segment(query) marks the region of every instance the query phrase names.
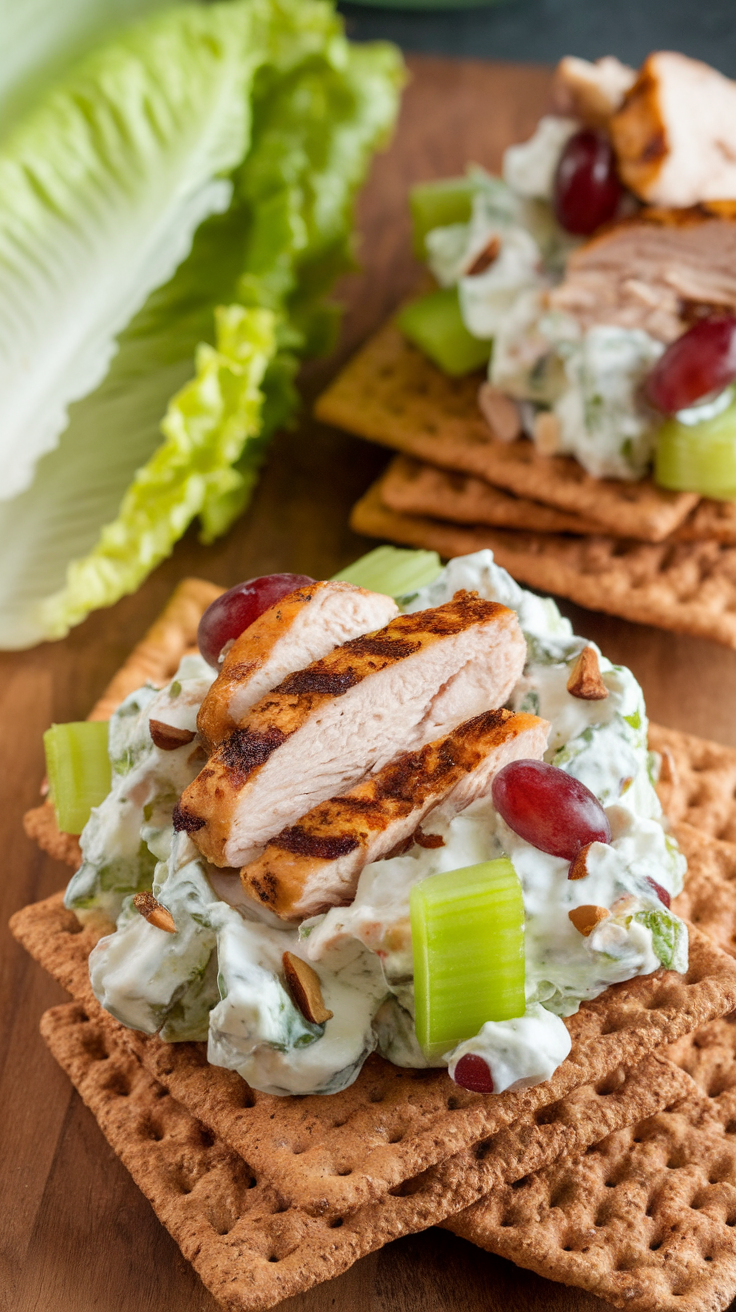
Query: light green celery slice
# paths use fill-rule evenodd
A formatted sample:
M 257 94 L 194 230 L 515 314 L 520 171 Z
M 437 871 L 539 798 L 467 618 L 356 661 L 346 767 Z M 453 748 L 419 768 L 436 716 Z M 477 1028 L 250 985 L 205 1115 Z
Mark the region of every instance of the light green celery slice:
M 414 968 L 416 1038 L 430 1061 L 445 1054 L 460 1042 L 475 1035 L 486 1022 L 510 1019 L 525 1014 L 524 909 L 521 884 L 509 859 L 503 858 L 462 869 L 430 876 L 411 888 L 410 905 Z
M 462 376 L 486 365 L 490 357 L 492 342 L 474 337 L 467 329 L 463 321 L 456 286 L 434 291 L 404 307 L 397 317 L 398 325 L 405 336 L 446 373 L 452 376 Z
M 49 637 L 61 636 L 90 609 L 110 604 L 124 592 L 133 591 L 150 570 L 164 558 L 195 516 L 202 511 L 208 497 L 218 497 L 241 485 L 242 477 L 233 467 L 248 440 L 259 432 L 262 396 L 260 385 L 275 348 L 274 316 L 270 311 L 230 306 L 216 309 L 216 348 L 203 343 L 197 348 L 195 377 L 174 396 L 161 426 L 166 440 L 135 475 L 115 521 L 106 526 L 94 551 L 69 566 L 65 588 L 45 600 L 39 608 L 39 624 Z
M 92 808 L 100 805 L 111 789 L 111 767 L 108 754 L 108 723 L 104 721 L 84 721 L 53 725 L 43 736 L 50 793 L 59 829 L 63 832 L 76 835 L 81 833 L 89 818 Z
M 340 572 L 333 576 L 335 581 L 343 581 L 396 598 L 402 597 L 427 585 L 441 572 L 441 563 L 437 552 L 430 551 L 401 549 L 389 546 L 381 546 L 368 553 Z
M 471 216 L 473 197 L 478 188 L 471 177 L 458 177 L 418 184 L 408 193 L 413 226 L 413 243 L 415 255 L 421 259 L 426 257 L 425 237 L 434 228 L 469 222 Z
M 685 425 L 673 418 L 666 421 L 658 431 L 655 461 L 655 481 L 661 486 L 670 490 L 691 491 L 716 499 L 731 500 L 736 499 L 736 402 L 714 417 L 694 425 Z

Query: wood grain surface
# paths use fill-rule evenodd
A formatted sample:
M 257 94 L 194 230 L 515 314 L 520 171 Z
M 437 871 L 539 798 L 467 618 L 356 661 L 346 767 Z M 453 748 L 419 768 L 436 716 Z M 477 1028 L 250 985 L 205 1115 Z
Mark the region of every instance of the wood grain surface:
M 82 718 L 183 574 L 195 573 L 228 586 L 245 577 L 285 569 L 325 578 L 374 544 L 355 537 L 346 526 L 349 508 L 387 461 L 385 452 L 313 423 L 308 405 L 346 357 L 410 288 L 418 273 L 410 254 L 406 191 L 414 180 L 460 172 L 468 159 L 497 169 L 504 145 L 528 136 L 547 102 L 549 81 L 544 69 L 416 58 L 395 142 L 375 165 L 360 206 L 361 271 L 344 280 L 339 292 L 347 308 L 340 348 L 331 359 L 304 371 L 305 416 L 294 431 L 277 438 L 251 512 L 220 545 L 204 550 L 191 532 L 135 596 L 91 617 L 67 639 L 23 654 L 0 654 L 0 768 L 5 800 L 1 813 L 3 863 L 0 898 L 0 1308 L 5 1312 L 216 1312 L 216 1306 L 159 1223 L 38 1037 L 41 1011 L 63 1000 L 60 991 L 10 939 L 4 926 L 14 910 L 63 886 L 67 872 L 28 843 L 21 828 L 22 811 L 36 802 L 43 769 L 41 734 L 50 722 Z M 396 1243 L 360 1262 L 341 1278 L 281 1305 L 290 1312 L 592 1312 L 605 1307 L 598 1300 L 538 1279 L 435 1229 Z M 663 723 L 736 744 L 736 652 L 581 610 L 561 602 L 577 629 L 595 639 L 613 660 L 628 662 L 644 686 L 651 715 Z

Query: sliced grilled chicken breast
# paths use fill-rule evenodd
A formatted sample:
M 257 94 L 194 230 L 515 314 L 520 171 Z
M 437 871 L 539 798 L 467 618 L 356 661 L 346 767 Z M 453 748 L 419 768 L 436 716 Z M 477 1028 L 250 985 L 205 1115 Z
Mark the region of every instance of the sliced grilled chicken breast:
M 233 644 L 214 683 L 202 702 L 197 723 L 203 739 L 211 746 L 218 744 L 241 722 L 251 707 L 288 675 L 325 656 L 337 646 L 357 636 L 384 626 L 400 612 L 392 598 L 347 583 L 326 581 L 300 588 L 284 597 L 255 620 Z
M 418 749 L 479 712 L 502 705 L 517 680 L 525 659 L 526 646 L 515 612 L 462 590 L 446 605 L 409 615 L 400 615 L 380 631 L 356 638 L 286 679 L 249 711 L 242 726 L 231 732 L 184 794 L 174 814 L 175 826 L 189 832 L 205 856 L 216 865 L 241 867 L 254 859 L 269 839 L 325 799 L 343 793 L 400 753 Z
M 549 725 L 535 716 L 500 709 L 485 712 L 417 751 L 403 754 L 348 793 L 322 803 L 270 840 L 261 856 L 240 872 L 244 891 L 285 920 L 299 920 L 352 901 L 363 866 L 411 843 L 420 823 L 438 809 L 449 818 L 486 793 L 496 773 L 511 760 L 541 757 L 546 747 Z M 431 836 L 419 835 L 417 841 L 431 843 Z
M 650 209 L 606 229 L 573 253 L 568 262 L 565 279 L 548 296 L 552 307 L 573 314 L 586 328 L 596 324 L 614 324 L 626 328 L 641 328 L 665 343 L 677 338 L 696 317 L 709 311 L 736 312 L 736 202 L 715 202 L 687 210 Z
M 619 110 L 609 122 L 620 175 L 631 191 L 650 204 L 685 208 L 704 201 L 736 199 L 736 83 L 700 61 L 672 52 L 656 52 L 647 58 Z

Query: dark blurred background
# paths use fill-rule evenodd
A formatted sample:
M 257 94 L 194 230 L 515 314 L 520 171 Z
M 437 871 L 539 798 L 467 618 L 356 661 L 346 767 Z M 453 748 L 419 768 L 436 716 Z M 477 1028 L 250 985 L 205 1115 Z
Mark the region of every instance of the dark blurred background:
M 593 59 L 610 53 L 637 67 L 652 49 L 675 49 L 709 63 L 736 78 L 736 0 L 503 0 L 492 7 L 458 7 L 451 10 L 423 10 L 341 2 L 340 7 L 347 21 L 349 35 L 356 40 L 384 37 L 395 41 L 406 51 L 504 60 L 552 63 L 567 53 Z

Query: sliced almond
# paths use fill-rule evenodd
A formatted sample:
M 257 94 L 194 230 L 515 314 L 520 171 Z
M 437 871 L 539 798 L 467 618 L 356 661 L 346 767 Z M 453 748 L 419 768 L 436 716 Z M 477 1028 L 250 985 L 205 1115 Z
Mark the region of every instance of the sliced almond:
M 607 698 L 609 694 L 601 676 L 597 653 L 593 647 L 585 647 L 577 658 L 567 682 L 567 691 L 574 697 L 585 700 L 601 700 Z
M 587 856 L 593 843 L 589 843 L 579 849 L 569 866 L 568 875 L 568 880 L 578 880 L 586 877 L 588 873 L 587 864 Z
M 504 442 L 515 441 L 522 433 L 522 424 L 518 404 L 499 389 L 486 382 L 481 385 L 478 394 L 478 405 L 494 436 Z
M 675 785 L 679 782 L 678 774 L 674 758 L 671 751 L 668 747 L 664 747 L 661 752 L 661 757 L 658 783 L 669 783 Z
M 316 972 L 307 962 L 287 950 L 283 955 L 282 961 L 287 983 L 295 1003 L 306 1019 L 314 1024 L 323 1024 L 335 1014 L 326 1008 L 323 1000 L 320 981 Z
M 169 751 L 175 750 L 192 742 L 196 736 L 195 731 L 177 727 L 155 719 L 149 719 L 149 726 L 150 735 L 155 745 L 162 750 Z
M 465 276 L 470 277 L 478 276 L 484 273 L 495 261 L 498 256 L 500 249 L 500 239 L 495 235 L 490 237 L 484 248 L 477 254 L 465 272 Z
M 609 916 L 610 912 L 605 908 L 593 905 L 582 905 L 568 912 L 569 918 L 576 929 L 585 937 L 589 936 L 599 923 Z
M 177 933 L 175 921 L 169 910 L 159 903 L 151 892 L 138 892 L 133 899 L 133 903 L 141 915 L 152 925 L 168 933 Z
M 533 438 L 538 451 L 542 455 L 551 456 L 557 454 L 560 450 L 561 443 L 559 419 L 552 411 L 539 411 L 535 417 L 533 427 Z
M 413 837 L 416 844 L 425 849 L 435 849 L 445 845 L 445 840 L 440 834 L 424 833 L 420 826 L 415 832 Z

